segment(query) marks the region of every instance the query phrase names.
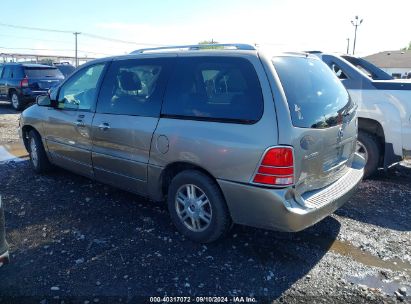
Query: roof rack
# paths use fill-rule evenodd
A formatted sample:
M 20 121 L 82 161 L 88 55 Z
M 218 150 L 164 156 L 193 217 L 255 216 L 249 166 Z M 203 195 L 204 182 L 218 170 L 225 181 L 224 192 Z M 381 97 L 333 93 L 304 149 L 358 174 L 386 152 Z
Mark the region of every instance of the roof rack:
M 257 49 L 253 46 L 248 44 L 200 44 L 196 45 L 191 45 L 169 46 L 163 47 L 149 48 L 139 49 L 132 52 L 130 53 L 133 54 L 141 54 L 147 52 L 155 51 L 172 50 L 180 50 L 184 49 L 189 50 L 200 50 L 217 48 L 220 49 L 227 49 L 248 50 L 255 50 Z

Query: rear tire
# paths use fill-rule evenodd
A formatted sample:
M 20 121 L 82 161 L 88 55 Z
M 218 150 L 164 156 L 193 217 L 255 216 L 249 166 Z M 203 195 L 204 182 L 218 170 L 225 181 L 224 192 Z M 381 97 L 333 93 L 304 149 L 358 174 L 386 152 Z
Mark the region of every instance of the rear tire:
M 188 238 L 196 242 L 205 243 L 209 243 L 218 239 L 227 233 L 231 227 L 231 218 L 223 195 L 217 183 L 210 177 L 198 171 L 192 170 L 187 170 L 178 174 L 173 178 L 169 187 L 167 202 L 171 218 L 176 227 L 179 232 Z
M 358 139 L 357 152 L 365 156 L 366 160 L 365 170 L 364 174 L 364 178 L 371 177 L 376 171 L 378 167 L 379 162 L 381 153 L 379 143 L 376 137 L 368 133 L 363 131 L 359 131 L 358 135 Z
M 29 132 L 28 141 L 29 152 L 30 158 L 30 162 L 32 167 L 35 172 L 40 174 L 45 173 L 50 170 L 51 166 L 44 148 L 40 135 L 35 131 L 33 130 Z
M 17 111 L 20 111 L 24 109 L 25 105 L 25 104 L 20 97 L 16 91 L 12 91 L 9 96 L 12 107 Z

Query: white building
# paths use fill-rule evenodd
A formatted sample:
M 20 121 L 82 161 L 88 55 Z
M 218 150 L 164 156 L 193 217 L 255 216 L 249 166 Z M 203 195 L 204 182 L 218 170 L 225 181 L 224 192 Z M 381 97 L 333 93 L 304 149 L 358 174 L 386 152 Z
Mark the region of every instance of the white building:
M 372 63 L 386 72 L 396 78 L 401 78 L 406 76 L 410 72 L 411 76 L 411 51 L 386 51 L 364 57 L 364 59 Z

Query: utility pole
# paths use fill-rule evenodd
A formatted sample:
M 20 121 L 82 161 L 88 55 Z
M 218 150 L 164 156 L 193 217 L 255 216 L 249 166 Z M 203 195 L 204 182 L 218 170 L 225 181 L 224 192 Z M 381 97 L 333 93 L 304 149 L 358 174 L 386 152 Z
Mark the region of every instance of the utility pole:
M 82 33 L 78 32 L 75 32 L 73 33 L 75 36 L 75 67 L 78 67 L 78 49 L 77 36 Z
M 356 38 L 357 34 L 357 30 L 358 26 L 362 24 L 363 20 L 364 19 L 360 19 L 360 21 L 358 16 L 355 16 L 355 20 L 354 21 L 352 20 L 351 22 L 354 27 L 355 27 L 355 33 L 353 45 L 353 55 L 355 54 Z
M 349 50 L 350 42 L 350 38 L 347 38 L 347 49 L 346 54 L 349 55 Z

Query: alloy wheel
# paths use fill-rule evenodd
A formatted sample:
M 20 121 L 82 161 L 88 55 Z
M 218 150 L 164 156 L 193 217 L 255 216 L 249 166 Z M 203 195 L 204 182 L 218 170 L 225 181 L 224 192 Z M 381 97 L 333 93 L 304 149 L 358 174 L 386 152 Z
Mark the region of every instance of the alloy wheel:
M 175 199 L 175 205 L 176 211 L 182 223 L 190 230 L 196 232 L 200 232 L 206 230 L 210 226 L 212 218 L 212 207 L 210 202 L 204 191 L 197 186 L 192 184 L 187 184 L 180 187 L 177 192 Z
M 13 93 L 11 97 L 11 101 L 14 108 L 17 109 L 19 106 L 19 100 L 17 94 Z
M 38 165 L 38 155 L 37 146 L 34 138 L 31 138 L 30 143 L 30 153 L 31 159 L 33 163 L 33 164 L 36 168 Z

